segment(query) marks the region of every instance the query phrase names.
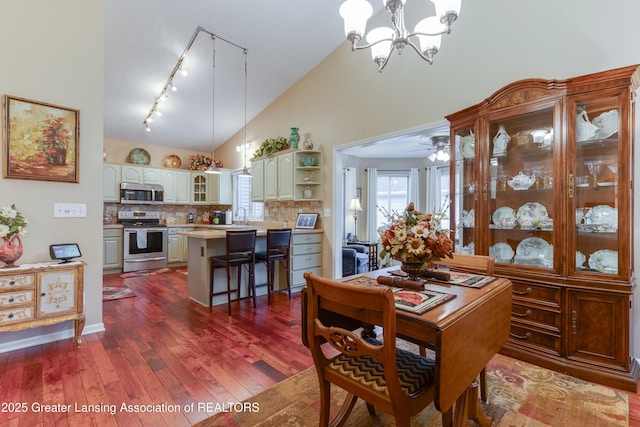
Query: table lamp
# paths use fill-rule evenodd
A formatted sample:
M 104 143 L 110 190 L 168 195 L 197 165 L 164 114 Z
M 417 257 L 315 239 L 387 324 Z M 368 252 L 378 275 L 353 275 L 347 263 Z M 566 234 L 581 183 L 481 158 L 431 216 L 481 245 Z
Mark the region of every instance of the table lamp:
M 353 197 L 351 201 L 349 207 L 350 210 L 353 210 L 354 214 L 353 213 L 354 219 L 354 234 L 353 241 L 357 240 L 357 225 L 358 211 L 362 211 L 362 207 L 361 207 L 359 199 L 357 197 Z

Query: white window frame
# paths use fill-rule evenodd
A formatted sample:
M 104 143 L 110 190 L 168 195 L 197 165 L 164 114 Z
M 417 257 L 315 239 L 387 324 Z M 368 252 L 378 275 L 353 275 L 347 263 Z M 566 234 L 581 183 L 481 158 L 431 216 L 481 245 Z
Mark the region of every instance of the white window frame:
M 232 171 L 232 181 L 233 197 L 232 204 L 233 220 L 241 222 L 245 219 L 244 213 L 241 208 L 246 209 L 246 220 L 253 222 L 264 222 L 264 203 L 251 201 L 251 186 L 252 178 L 244 177 L 240 176 L 242 170 Z M 241 185 L 241 183 L 247 184 L 249 185 Z

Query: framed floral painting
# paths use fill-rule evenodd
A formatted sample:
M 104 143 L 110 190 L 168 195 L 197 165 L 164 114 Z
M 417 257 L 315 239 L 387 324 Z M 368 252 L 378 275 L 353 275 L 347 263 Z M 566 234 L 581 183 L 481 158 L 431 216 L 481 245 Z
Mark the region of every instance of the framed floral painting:
M 79 110 L 5 95 L 3 99 L 3 138 L 2 142 L 3 158 L 2 166 L 3 178 L 55 181 L 79 183 Z

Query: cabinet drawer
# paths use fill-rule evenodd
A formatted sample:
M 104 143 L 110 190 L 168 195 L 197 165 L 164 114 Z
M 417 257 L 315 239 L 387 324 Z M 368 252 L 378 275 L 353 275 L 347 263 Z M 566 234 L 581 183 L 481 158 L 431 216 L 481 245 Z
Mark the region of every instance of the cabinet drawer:
M 298 270 L 309 269 L 315 267 L 320 267 L 321 265 L 322 255 L 318 253 L 315 254 L 301 255 L 291 257 L 292 266 L 292 270 Z
M 34 291 L 30 289 L 20 291 L 12 292 L 0 293 L 0 308 L 6 308 L 14 306 L 17 306 L 34 303 Z
M 534 329 L 515 324 L 511 324 L 509 341 L 516 344 L 534 348 L 558 356 L 560 355 L 561 345 L 561 341 L 560 336 L 541 332 Z
M 559 308 L 561 305 L 561 295 L 560 288 L 534 284 L 513 282 L 512 295 L 515 301 L 519 300 L 526 301 L 542 305 Z
M 299 244 L 318 243 L 322 243 L 322 233 L 295 234 L 295 232 L 292 236 L 292 244 L 295 245 Z
M 30 288 L 34 288 L 34 276 L 31 274 L 20 275 L 6 276 L 0 277 L 0 292 L 5 291 L 9 291 L 15 289 Z
M 315 268 L 305 269 L 304 270 L 292 271 L 291 275 L 292 273 L 291 285 L 295 287 L 296 286 L 306 285 L 306 281 L 304 277 L 304 273 L 308 271 L 309 271 L 317 275 L 321 275 L 321 270 L 320 266 Z
M 298 255 L 302 255 L 314 253 L 321 253 L 322 249 L 322 244 L 300 244 L 292 246 L 292 255 L 294 256 Z
M 8 324 L 17 323 L 34 319 L 34 313 L 33 306 L 27 306 L 25 307 L 18 307 L 7 310 L 0 310 L 0 326 L 6 325 Z
M 553 311 L 544 310 L 534 307 L 514 303 L 512 306 L 512 321 L 519 322 L 526 324 L 533 324 L 539 327 L 548 329 L 559 333 L 560 329 L 560 322 L 561 322 L 559 313 L 551 312 Z

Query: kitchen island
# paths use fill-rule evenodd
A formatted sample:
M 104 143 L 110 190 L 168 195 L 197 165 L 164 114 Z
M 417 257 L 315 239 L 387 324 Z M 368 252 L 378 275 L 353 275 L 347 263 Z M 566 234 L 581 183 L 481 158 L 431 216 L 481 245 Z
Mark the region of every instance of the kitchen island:
M 188 237 L 188 285 L 190 299 L 204 306 L 210 306 L 209 293 L 210 264 L 209 258 L 213 256 L 226 254 L 226 229 L 232 230 L 237 229 L 257 229 L 256 252 L 266 251 L 266 229 L 258 227 L 246 226 L 233 226 L 229 227 L 217 226 L 216 228 L 198 229 L 190 231 L 182 231 L 176 234 Z M 225 269 L 219 268 L 214 273 L 214 293 L 226 290 L 227 280 Z M 266 266 L 262 263 L 256 263 L 255 274 L 256 286 L 265 285 L 267 281 Z M 277 287 L 286 287 L 286 277 L 278 267 L 275 272 L 274 281 Z M 292 240 L 296 239 L 296 235 L 302 234 L 306 235 L 311 234 L 321 236 L 322 230 L 293 230 Z M 248 274 L 244 273 L 242 277 L 241 293 L 239 297 L 247 297 Z M 216 295 L 213 300 L 213 305 L 226 303 L 226 295 Z M 262 295 L 266 293 L 266 286 L 257 288 L 257 295 Z M 237 280 L 235 267 L 232 271 L 232 286 Z M 317 267 L 314 263 L 307 267 Z M 308 268 L 315 272 L 317 268 Z

